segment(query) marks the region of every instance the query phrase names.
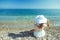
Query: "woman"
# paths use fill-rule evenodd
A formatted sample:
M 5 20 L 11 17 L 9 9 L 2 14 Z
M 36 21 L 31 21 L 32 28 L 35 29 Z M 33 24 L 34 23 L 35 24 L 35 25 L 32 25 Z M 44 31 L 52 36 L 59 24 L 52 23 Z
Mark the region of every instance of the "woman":
M 30 30 L 34 32 L 34 36 L 37 37 L 44 37 L 45 35 L 45 33 L 44 28 L 48 26 L 50 28 L 49 24 L 50 26 L 50 24 L 47 18 L 44 17 L 44 15 L 38 15 L 37 17 L 36 15 L 35 22 L 35 27 L 34 28 L 36 29 Z

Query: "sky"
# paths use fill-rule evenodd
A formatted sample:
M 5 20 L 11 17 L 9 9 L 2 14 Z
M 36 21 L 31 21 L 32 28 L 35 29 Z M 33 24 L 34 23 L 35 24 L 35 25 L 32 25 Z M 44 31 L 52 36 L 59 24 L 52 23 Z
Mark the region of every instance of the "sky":
M 0 0 L 0 9 L 60 9 L 60 0 Z

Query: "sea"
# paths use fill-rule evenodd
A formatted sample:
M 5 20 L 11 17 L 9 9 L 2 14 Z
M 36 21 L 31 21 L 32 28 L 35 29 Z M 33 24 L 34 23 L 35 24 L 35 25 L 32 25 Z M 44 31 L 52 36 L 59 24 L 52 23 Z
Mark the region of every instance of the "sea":
M 60 26 L 60 9 L 0 9 L 0 24 L 5 22 L 9 22 L 7 23 L 11 22 L 15 22 L 19 23 L 23 25 L 29 22 L 32 22 L 30 23 L 35 24 L 33 22 L 35 21 L 35 17 L 38 15 L 43 15 L 50 21 L 50 25 L 53 26 L 53 25 L 56 26 Z

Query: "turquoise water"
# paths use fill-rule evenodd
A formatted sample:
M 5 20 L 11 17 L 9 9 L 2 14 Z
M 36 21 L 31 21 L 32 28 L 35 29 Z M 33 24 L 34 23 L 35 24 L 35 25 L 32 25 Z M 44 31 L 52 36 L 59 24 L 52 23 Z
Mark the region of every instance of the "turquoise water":
M 29 18 L 34 19 L 35 16 L 38 15 L 43 15 L 49 19 L 52 20 L 58 20 L 56 19 L 60 20 L 59 18 L 60 16 L 60 9 L 0 9 L 0 21 L 11 21 L 22 20 L 24 19 L 25 21 L 26 19 L 29 20 L 31 19 Z
M 18 21 L 22 21 L 20 20 L 24 21 L 23 20 L 25 21 L 32 20 L 34 21 L 36 16 L 38 16 L 36 15 L 34 16 L 0 16 L 0 22 L 7 22 L 11 21 L 9 22 L 13 21 L 11 22 L 15 21 L 13 22 Z M 52 21 L 58 21 L 56 22 L 60 21 L 59 17 L 60 19 L 60 16 L 45 16 L 46 18 Z
M 60 26 L 59 23 L 60 25 L 60 9 L 0 9 L 0 22 L 22 22 L 22 23 L 26 22 L 29 23 L 27 22 L 32 21 L 33 23 L 35 16 L 39 15 L 43 15 L 48 19 L 50 20 L 51 24 L 51 25 L 55 25 L 55 24 L 59 26 Z
M 60 9 L 0 9 L 0 16 L 25 16 L 30 15 L 28 16 L 33 15 L 41 15 L 42 14 L 46 16 L 60 16 Z

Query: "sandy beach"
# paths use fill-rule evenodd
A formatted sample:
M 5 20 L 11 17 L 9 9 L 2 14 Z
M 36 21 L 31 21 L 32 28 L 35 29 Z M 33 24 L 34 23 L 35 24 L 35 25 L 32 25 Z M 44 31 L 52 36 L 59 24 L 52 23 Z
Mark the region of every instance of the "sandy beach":
M 33 36 L 33 32 L 29 31 L 32 29 L 30 28 L 31 29 L 28 28 L 22 28 L 24 29 L 20 28 L 0 28 L 0 40 L 60 40 L 60 27 L 51 27 L 50 29 L 46 28 L 45 30 L 46 32 L 46 36 L 43 38 L 36 38 Z
M 55 26 L 56 23 L 52 22 L 54 23 L 50 23 L 53 25 L 50 25 L 50 29 L 46 28 L 45 29 L 46 33 L 45 37 L 41 38 L 38 38 L 34 37 L 33 32 L 31 31 L 29 31 L 35 27 L 33 27 L 34 25 L 34 21 L 27 21 L 29 22 L 24 21 L 21 21 L 17 22 L 0 22 L 0 40 L 60 40 L 60 26 Z

